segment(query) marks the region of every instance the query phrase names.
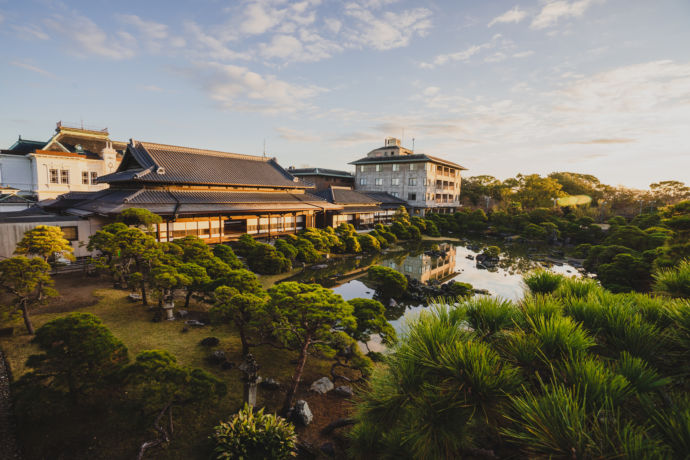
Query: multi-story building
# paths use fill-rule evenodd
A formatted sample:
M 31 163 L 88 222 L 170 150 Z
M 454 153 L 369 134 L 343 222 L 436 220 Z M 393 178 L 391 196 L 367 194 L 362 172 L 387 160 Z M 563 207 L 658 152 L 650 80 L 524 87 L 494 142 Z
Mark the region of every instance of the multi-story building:
M 126 144 L 110 140 L 108 130 L 93 130 L 67 126 L 59 122 L 54 135 L 47 141 L 36 141 L 19 138 L 10 148 L 0 151 L 0 186 L 9 187 L 19 190 L 17 194 L 21 196 L 30 196 L 38 200 L 51 199 L 68 192 L 87 192 L 104 190 L 108 185 L 97 183 L 97 178 L 115 171 L 118 167 Z
M 290 174 L 297 177 L 304 182 L 313 185 L 317 191 L 325 190 L 332 186 L 347 187 L 354 188 L 354 176 L 351 172 L 321 168 L 299 168 L 289 167 L 288 170 Z
M 461 171 L 467 169 L 460 165 L 443 159 L 425 154 L 416 154 L 411 150 L 401 146 L 400 140 L 386 137 L 384 146 L 373 150 L 365 157 L 350 163 L 356 167 L 355 178 L 355 186 L 357 190 L 368 192 L 384 192 L 406 201 L 411 213 L 423 216 L 426 212 L 453 213 L 460 204 Z

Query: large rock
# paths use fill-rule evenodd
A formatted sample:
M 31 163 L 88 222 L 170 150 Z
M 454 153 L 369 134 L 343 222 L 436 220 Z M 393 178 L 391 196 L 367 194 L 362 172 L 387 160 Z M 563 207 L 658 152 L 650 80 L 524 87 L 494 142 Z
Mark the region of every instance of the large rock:
M 266 379 L 261 381 L 259 385 L 260 385 L 261 388 L 269 390 L 279 390 L 281 387 L 280 382 L 279 382 L 274 379 L 270 378 L 266 378 Z
M 345 386 L 341 386 L 337 387 L 334 391 L 334 394 L 337 394 L 338 396 L 347 397 L 352 397 L 353 395 L 353 391 L 351 387 L 349 386 L 343 385 Z
M 313 382 L 310 387 L 310 391 L 313 391 L 319 394 L 324 394 L 334 389 L 334 385 L 332 381 L 327 377 L 323 377 Z
M 213 364 L 221 364 L 225 362 L 226 362 L 226 356 L 224 351 L 220 350 L 216 350 L 211 353 L 209 357 L 209 361 Z
M 298 422 L 305 426 L 309 425 L 313 420 L 313 415 L 309 407 L 307 402 L 303 400 L 298 400 L 295 405 L 293 415 L 294 419 Z

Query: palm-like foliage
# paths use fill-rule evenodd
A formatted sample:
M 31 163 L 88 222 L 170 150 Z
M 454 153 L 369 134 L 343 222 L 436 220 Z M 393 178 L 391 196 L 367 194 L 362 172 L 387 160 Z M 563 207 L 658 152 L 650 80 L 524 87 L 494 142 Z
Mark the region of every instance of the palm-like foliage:
M 673 297 L 686 298 L 690 298 L 690 260 L 687 259 L 680 262 L 678 267 L 662 269 L 657 272 L 653 275 L 654 281 L 653 290 L 659 293 Z
M 532 294 L 549 294 L 555 291 L 560 285 L 564 278 L 563 276 L 554 273 L 547 270 L 541 269 L 532 272 L 524 277 L 523 276 L 523 281 Z
M 456 306 L 457 309 L 464 312 L 464 317 L 470 327 L 481 337 L 488 337 L 503 330 L 512 328 L 514 320 L 517 314 L 517 308 L 512 302 L 498 298 L 494 298 L 485 296 L 481 296 L 466 300 Z

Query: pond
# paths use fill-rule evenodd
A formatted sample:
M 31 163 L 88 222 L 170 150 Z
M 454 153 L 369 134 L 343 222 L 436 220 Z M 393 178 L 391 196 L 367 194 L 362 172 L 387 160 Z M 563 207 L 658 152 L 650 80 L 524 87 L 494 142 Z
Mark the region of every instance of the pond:
M 393 268 L 404 274 L 423 282 L 434 280 L 441 283 L 452 280 L 469 283 L 476 289 L 488 291 L 492 295 L 515 301 L 523 297 L 525 288 L 522 282 L 522 274 L 539 267 L 569 276 L 580 276 L 579 261 L 565 258 L 562 252 L 553 246 L 515 243 L 497 240 L 463 240 L 459 241 L 427 241 L 409 245 L 381 254 L 366 256 L 335 258 L 324 264 L 306 268 L 285 280 L 304 282 L 315 282 L 332 289 L 346 300 L 354 298 L 374 298 L 376 291 L 365 284 L 366 269 L 374 263 Z M 386 315 L 396 329 L 400 329 L 404 317 L 426 308 L 424 304 L 401 304 L 388 307 Z M 495 267 L 488 269 L 480 268 L 475 259 L 490 244 L 501 248 L 500 260 Z M 430 254 L 433 245 L 438 245 L 438 249 L 446 255 Z

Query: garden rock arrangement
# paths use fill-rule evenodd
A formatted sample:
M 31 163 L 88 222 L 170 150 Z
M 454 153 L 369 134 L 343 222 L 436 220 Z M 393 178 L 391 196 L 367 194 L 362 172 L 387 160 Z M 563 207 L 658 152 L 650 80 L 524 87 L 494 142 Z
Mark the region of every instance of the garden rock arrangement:
M 413 278 L 408 278 L 408 289 L 406 295 L 408 299 L 419 302 L 423 302 L 430 298 L 441 297 L 452 297 L 473 295 L 474 291 L 472 286 L 467 283 L 463 283 L 455 281 L 450 281 L 444 284 L 436 284 L 432 283 L 428 284 L 423 283 Z
M 327 377 L 323 377 L 315 381 L 314 381 L 310 387 L 310 391 L 315 392 L 319 394 L 324 394 L 334 389 L 334 385 L 332 381 Z
M 313 415 L 311 411 L 307 402 L 303 400 L 298 400 L 295 405 L 293 411 L 292 415 L 293 419 L 304 426 L 308 426 L 313 420 Z

